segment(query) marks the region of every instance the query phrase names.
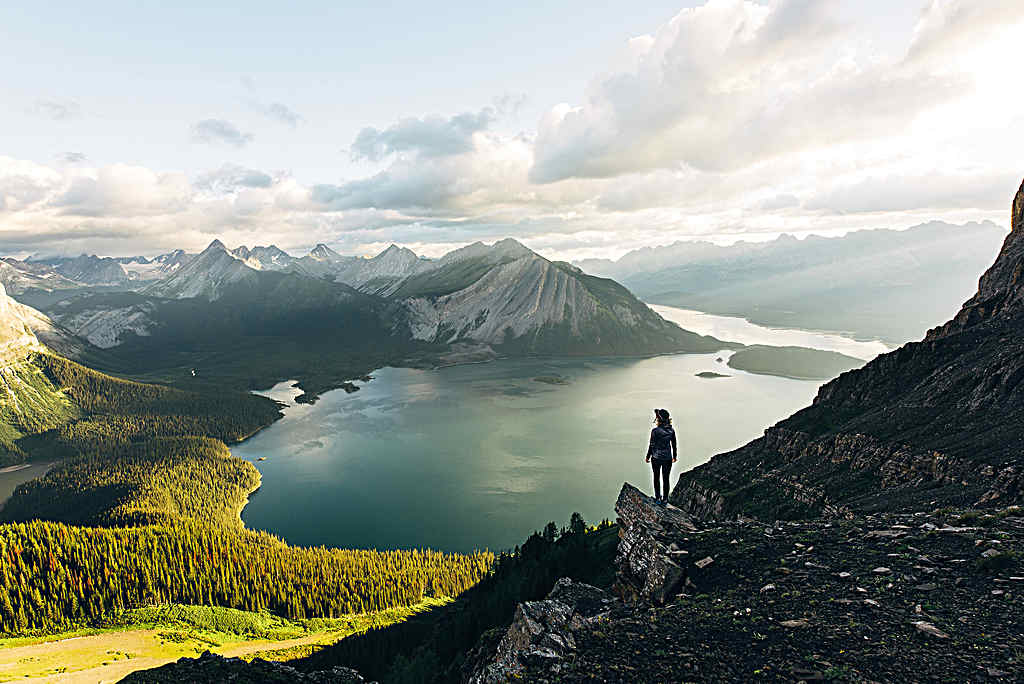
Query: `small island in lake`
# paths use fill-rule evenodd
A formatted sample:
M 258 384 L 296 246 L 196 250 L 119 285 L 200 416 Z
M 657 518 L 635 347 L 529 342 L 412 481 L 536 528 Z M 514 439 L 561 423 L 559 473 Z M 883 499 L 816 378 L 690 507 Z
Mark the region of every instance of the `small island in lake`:
M 572 383 L 569 378 L 562 376 L 538 376 L 533 378 L 534 381 L 552 385 L 568 385 Z
M 719 373 L 711 371 L 702 371 L 704 372 L 695 373 L 696 377 L 710 379 L 731 377 L 730 375 L 724 374 Z
M 735 352 L 726 363 L 729 367 L 753 373 L 781 376 L 795 379 L 814 380 L 829 380 L 847 371 L 864 365 L 864 360 L 835 352 L 799 347 L 779 347 L 759 345 L 753 345 Z

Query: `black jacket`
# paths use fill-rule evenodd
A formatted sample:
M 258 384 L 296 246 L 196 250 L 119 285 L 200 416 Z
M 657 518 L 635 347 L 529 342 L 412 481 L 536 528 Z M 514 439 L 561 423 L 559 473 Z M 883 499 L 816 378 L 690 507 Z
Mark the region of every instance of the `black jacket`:
M 658 426 L 652 429 L 649 447 L 647 457 L 655 461 L 671 461 L 677 454 L 677 449 L 676 436 L 674 430 L 671 426 Z

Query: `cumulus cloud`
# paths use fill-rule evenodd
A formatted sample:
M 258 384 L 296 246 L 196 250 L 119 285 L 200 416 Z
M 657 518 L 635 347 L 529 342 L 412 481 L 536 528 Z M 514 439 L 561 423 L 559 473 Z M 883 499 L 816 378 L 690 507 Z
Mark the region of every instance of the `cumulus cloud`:
M 592 82 L 583 105 L 554 107 L 541 121 L 531 179 L 541 184 L 573 177 L 605 177 L 684 164 L 703 170 L 729 171 L 787 153 L 901 130 L 918 113 L 956 95 L 964 85 L 960 78 L 936 75 L 903 62 L 891 63 L 837 53 L 835 39 L 840 32 L 833 18 L 835 3 L 821 0 L 780 0 L 767 6 L 745 0 L 710 0 L 706 5 L 680 12 L 654 35 L 632 41 L 629 64 Z
M 489 106 L 475 113 L 467 112 L 449 118 L 433 115 L 420 118 L 409 117 L 383 130 L 372 127 L 362 128 L 349 150 L 353 158 L 379 161 L 393 154 L 412 153 L 425 158 L 449 156 L 473 151 L 475 134 L 486 130 L 495 120 L 495 111 Z
M 220 119 L 205 119 L 195 123 L 192 127 L 192 139 L 197 142 L 209 144 L 216 144 L 221 143 L 240 148 L 252 141 L 254 136 L 249 133 L 242 133 L 235 125 L 228 121 Z
M 189 185 L 184 175 L 180 173 L 156 173 L 145 167 L 117 164 L 99 169 L 92 174 L 73 176 L 67 187 L 49 202 L 49 206 L 57 209 L 59 214 L 68 216 L 97 217 L 115 216 L 122 217 L 150 216 L 177 212 L 188 206 L 191 196 Z
M 32 110 L 36 115 L 58 121 L 78 118 L 81 114 L 81 108 L 77 101 L 69 99 L 40 99 L 35 102 Z

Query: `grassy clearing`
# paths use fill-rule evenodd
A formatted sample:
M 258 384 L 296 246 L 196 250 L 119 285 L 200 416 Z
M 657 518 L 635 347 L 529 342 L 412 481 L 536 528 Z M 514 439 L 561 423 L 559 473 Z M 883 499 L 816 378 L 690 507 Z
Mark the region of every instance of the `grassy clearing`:
M 185 657 L 194 657 L 208 650 L 228 656 L 250 659 L 284 660 L 313 653 L 348 636 L 403 621 L 412 615 L 447 604 L 448 599 L 430 599 L 413 607 L 324 619 L 292 621 L 269 614 L 206 606 L 162 605 L 126 611 L 113 619 L 107 627 L 74 631 L 61 634 L 0 639 L 0 682 L 70 677 L 84 681 L 115 681 L 133 671 L 155 667 Z

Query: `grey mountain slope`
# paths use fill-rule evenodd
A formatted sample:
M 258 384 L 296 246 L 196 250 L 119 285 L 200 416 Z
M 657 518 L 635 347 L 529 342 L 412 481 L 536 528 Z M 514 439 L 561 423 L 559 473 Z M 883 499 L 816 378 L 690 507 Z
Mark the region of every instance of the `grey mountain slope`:
M 393 245 L 372 259 L 344 257 L 321 245 L 299 261 L 299 271 L 254 270 L 239 256 L 251 261 L 255 250 L 237 249 L 233 255 L 218 240 L 163 279 L 145 287 L 138 293 L 101 293 L 56 304 L 46 310 L 62 325 L 96 346 L 117 353 L 130 341 L 134 364 L 141 363 L 150 351 L 190 330 L 195 339 L 205 339 L 215 330 L 221 331 L 213 347 L 244 334 L 247 345 L 257 345 L 256 337 L 300 336 L 319 345 L 331 341 L 316 339 L 318 329 L 335 335 L 346 320 L 362 322 L 363 327 L 345 327 L 346 348 L 370 350 L 378 342 L 428 363 L 453 360 L 449 353 L 489 359 L 499 355 L 639 355 L 687 351 L 712 351 L 735 346 L 691 333 L 661 318 L 614 281 L 589 276 L 571 265 L 548 261 L 512 239 L 489 245 L 475 243 L 436 260 L 423 259 L 410 250 Z M 306 276 L 307 264 L 323 266 L 322 276 Z M 191 302 L 186 306 L 170 306 L 169 301 Z M 358 340 L 360 328 L 365 330 L 365 340 Z M 366 358 L 381 356 L 378 349 Z
M 31 289 L 48 291 L 78 288 L 79 284 L 58 273 L 48 265 L 38 264 L 30 264 L 11 258 L 0 259 L 0 282 L 9 294 L 20 294 Z
M 144 288 L 141 292 L 146 295 L 171 299 L 195 298 L 197 297 L 212 301 L 217 299 L 227 286 L 242 283 L 255 283 L 257 271 L 230 253 L 219 240 L 214 240 L 205 250 L 175 271 L 172 275 Z
M 515 353 L 595 353 L 628 354 L 721 348 L 721 342 L 688 333 L 661 318 L 614 281 L 591 277 L 569 264 L 550 262 L 513 240 L 504 240 L 489 247 L 478 243 L 452 253 L 437 261 L 418 264 L 413 274 L 387 284 L 387 295 L 402 300 L 409 317 L 409 324 L 415 339 L 448 344 L 467 341 Z

